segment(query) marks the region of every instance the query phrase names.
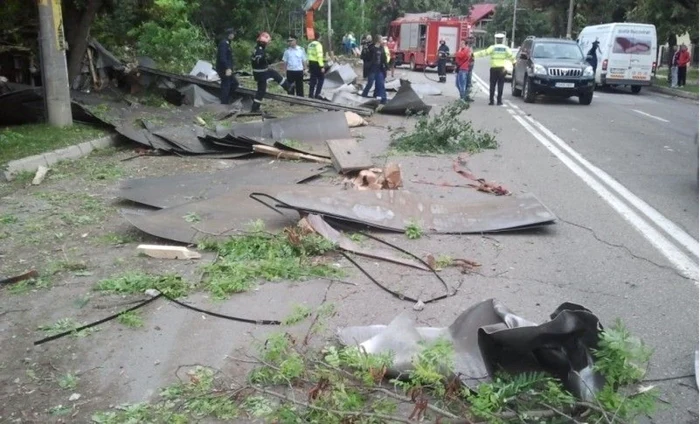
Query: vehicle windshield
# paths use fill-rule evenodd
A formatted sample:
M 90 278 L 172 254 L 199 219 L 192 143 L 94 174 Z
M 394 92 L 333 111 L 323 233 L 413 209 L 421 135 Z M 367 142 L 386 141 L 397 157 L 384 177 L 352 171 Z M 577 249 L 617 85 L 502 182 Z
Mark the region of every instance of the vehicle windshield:
M 583 60 L 583 55 L 581 49 L 577 44 L 563 43 L 550 43 L 546 44 L 538 44 L 534 47 L 533 58 L 550 59 L 573 60 Z

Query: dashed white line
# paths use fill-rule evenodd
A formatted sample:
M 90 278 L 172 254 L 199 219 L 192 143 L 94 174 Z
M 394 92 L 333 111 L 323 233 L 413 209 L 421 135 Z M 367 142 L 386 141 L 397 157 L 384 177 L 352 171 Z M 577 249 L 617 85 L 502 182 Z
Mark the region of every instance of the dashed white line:
M 696 257 L 698 256 L 698 241 L 691 236 L 651 206 L 635 195 L 609 175 L 589 162 L 562 140 L 548 129 L 531 117 L 526 115 L 518 106 L 507 100 L 508 111 L 518 123 L 529 132 L 544 146 L 566 165 L 569 169 L 589 186 L 658 250 L 685 276 L 698 282 L 698 269 L 697 262 L 680 250 L 663 234 L 645 220 L 638 211 Z M 475 79 L 480 86 L 485 87 L 485 82 L 475 75 Z M 630 203 L 637 211 L 630 208 L 622 199 Z
M 670 121 L 663 118 L 658 117 L 642 111 L 633 109 L 633 111 L 637 113 L 662 122 L 669 123 Z

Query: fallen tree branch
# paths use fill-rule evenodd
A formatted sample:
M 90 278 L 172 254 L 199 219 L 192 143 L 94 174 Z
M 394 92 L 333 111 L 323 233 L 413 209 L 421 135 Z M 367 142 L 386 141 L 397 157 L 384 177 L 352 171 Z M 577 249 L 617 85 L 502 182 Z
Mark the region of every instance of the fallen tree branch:
M 252 386 L 250 388 L 260 393 L 275 397 L 281 400 L 295 404 L 295 405 L 322 412 L 335 414 L 345 417 L 363 417 L 386 421 L 389 422 L 396 422 L 408 424 L 415 424 L 414 422 L 404 418 L 381 414 L 356 411 L 343 411 L 318 407 L 309 403 L 293 399 L 286 395 L 269 390 L 258 387 Z

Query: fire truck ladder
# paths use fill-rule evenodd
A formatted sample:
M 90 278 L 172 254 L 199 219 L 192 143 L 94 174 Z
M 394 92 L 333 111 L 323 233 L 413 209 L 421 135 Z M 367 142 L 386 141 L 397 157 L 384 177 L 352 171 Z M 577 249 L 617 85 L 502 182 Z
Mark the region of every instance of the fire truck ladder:
M 461 21 L 460 26 L 460 40 L 466 40 L 469 35 L 469 22 L 465 20 L 466 21 Z

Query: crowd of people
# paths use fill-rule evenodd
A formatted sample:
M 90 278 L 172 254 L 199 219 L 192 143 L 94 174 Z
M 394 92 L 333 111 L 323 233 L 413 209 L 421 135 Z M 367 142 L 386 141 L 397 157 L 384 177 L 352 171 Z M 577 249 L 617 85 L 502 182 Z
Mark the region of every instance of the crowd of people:
M 286 41 L 288 45 L 283 55 L 283 75 L 270 67 L 270 61 L 265 51 L 271 40 L 271 36 L 265 31 L 258 36 L 251 60 L 253 75 L 257 88 L 251 112 L 259 112 L 270 80 L 280 85 L 288 94 L 304 97 L 304 78 L 306 69 L 309 75 L 309 97 L 319 99 L 324 84 L 325 74 L 328 68 L 323 46 L 320 41 L 321 35 L 317 32 L 305 49 L 299 45 L 297 37 L 291 34 Z M 343 51 L 347 54 L 359 56 L 363 63 L 362 77 L 366 82 L 361 96 L 376 98 L 384 105 L 387 101 L 387 97 L 385 84 L 388 77 L 394 77 L 396 61 L 397 43 L 391 36 L 365 36 L 357 47 L 354 33 L 348 33 L 342 38 Z M 221 80 L 220 100 L 222 104 L 231 104 L 234 93 L 240 85 L 236 77 L 234 58 L 231 43 L 235 36 L 234 28 L 226 29 L 224 36 L 218 44 L 216 64 L 215 68 Z M 474 66 L 474 55 L 470 46 L 470 40 L 463 40 L 460 48 L 454 56 L 457 75 L 457 86 L 461 100 L 470 101 L 471 74 Z M 439 48 L 438 71 L 440 82 L 446 82 L 446 62 L 451 54 L 445 42 L 441 39 Z

